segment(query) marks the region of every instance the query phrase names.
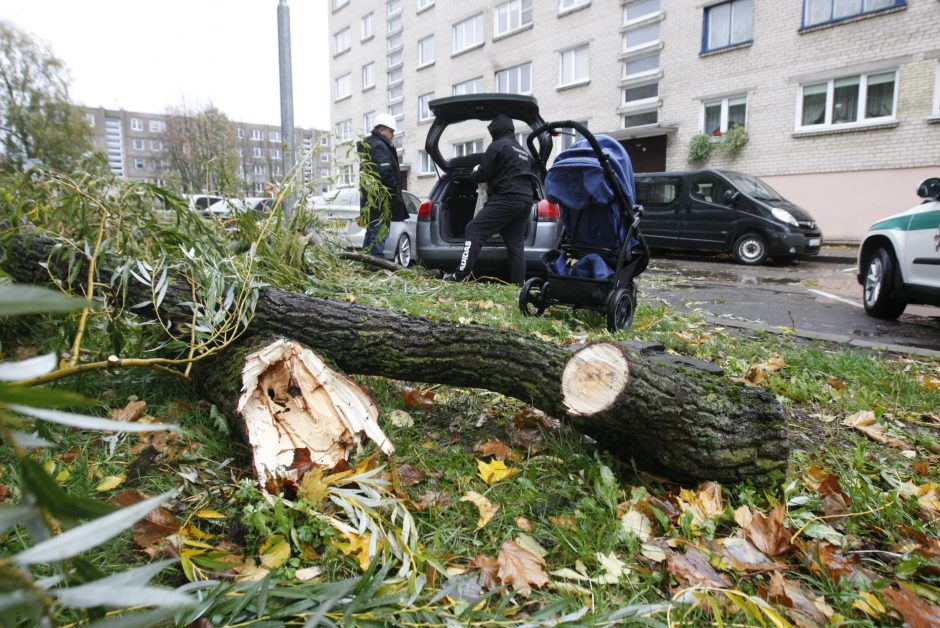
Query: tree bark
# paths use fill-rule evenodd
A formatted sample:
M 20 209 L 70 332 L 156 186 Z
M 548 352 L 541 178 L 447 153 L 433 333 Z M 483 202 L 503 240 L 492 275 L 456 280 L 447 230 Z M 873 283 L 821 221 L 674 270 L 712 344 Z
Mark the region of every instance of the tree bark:
M 562 346 L 511 330 L 438 321 L 268 288 L 262 293 L 249 328 L 254 337 L 285 337 L 303 344 L 330 360 L 339 371 L 494 391 L 521 400 L 569 424 L 621 458 L 633 459 L 638 466 L 684 483 L 708 479 L 726 482 L 749 480 L 761 485 L 779 479 L 786 466 L 788 451 L 785 415 L 771 392 L 727 380 L 717 367 L 694 359 L 666 354 L 661 346 L 648 343 L 604 343 L 603 348 Z M 205 393 L 224 408 L 233 409 L 246 343 L 255 342 L 247 339 L 196 371 Z M 20 282 L 40 282 L 48 276 L 34 265 L 48 256 L 34 250 L 46 240 L 38 237 L 6 259 L 7 271 Z M 613 392 L 601 404 L 587 406 L 577 392 L 588 385 Z M 171 290 L 164 301 L 169 308 L 175 299 Z M 567 372 L 576 382 L 563 384 Z

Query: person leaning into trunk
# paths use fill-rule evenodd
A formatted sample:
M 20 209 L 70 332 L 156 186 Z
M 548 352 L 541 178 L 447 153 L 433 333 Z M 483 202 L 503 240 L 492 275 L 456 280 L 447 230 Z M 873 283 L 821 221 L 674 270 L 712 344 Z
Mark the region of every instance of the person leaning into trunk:
M 373 256 L 383 257 L 389 221 L 405 221 L 408 217 L 402 194 L 402 177 L 396 149 L 391 142 L 397 129 L 395 118 L 389 114 L 383 113 L 375 116 L 375 125 L 370 134 L 356 145 L 360 161 L 360 217 L 367 222 L 363 245 L 364 249 Z M 378 180 L 376 185 L 367 185 L 368 178 L 361 175 L 367 172 L 372 172 Z M 384 229 L 385 235 L 379 236 Z
M 511 282 L 521 285 L 525 278 L 526 263 L 525 259 L 524 240 L 533 198 L 531 159 L 528 152 L 516 141 L 513 121 L 504 114 L 498 114 L 490 123 L 487 128 L 493 140 L 484 153 L 481 164 L 474 169 L 471 177 L 473 184 L 488 183 L 488 201 L 466 226 L 464 247 L 457 270 L 444 276 L 445 281 L 464 281 L 471 275 L 483 242 L 496 233 L 500 234 L 507 248 L 509 263 L 509 274 Z

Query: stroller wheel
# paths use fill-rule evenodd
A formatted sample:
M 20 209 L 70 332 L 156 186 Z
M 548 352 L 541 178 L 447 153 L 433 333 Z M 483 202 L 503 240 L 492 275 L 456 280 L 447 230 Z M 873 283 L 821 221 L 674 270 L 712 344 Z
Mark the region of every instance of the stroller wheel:
M 521 312 L 524 316 L 541 316 L 546 308 L 543 291 L 543 279 L 538 277 L 534 277 L 527 280 L 522 286 L 519 297 L 519 305 Z
M 607 330 L 613 333 L 629 328 L 633 320 L 635 308 L 635 298 L 629 290 L 617 289 L 610 293 L 607 300 Z

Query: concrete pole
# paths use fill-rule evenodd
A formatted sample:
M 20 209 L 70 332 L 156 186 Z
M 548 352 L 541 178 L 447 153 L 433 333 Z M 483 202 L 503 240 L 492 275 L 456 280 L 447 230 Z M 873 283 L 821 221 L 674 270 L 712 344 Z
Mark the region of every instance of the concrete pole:
M 277 11 L 280 91 L 283 174 L 281 182 L 282 187 L 292 173 L 295 161 L 295 149 L 293 103 L 290 28 L 290 11 L 286 0 L 279 0 Z M 283 204 L 286 225 L 290 224 L 293 218 L 295 197 L 294 191 L 290 190 L 284 199 Z

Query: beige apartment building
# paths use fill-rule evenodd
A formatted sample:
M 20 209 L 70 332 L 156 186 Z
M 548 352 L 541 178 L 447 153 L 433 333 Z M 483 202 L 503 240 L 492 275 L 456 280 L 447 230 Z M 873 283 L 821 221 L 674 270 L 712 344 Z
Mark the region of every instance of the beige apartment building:
M 97 149 L 106 155 L 112 173 L 126 180 L 143 181 L 164 186 L 170 166 L 167 151 L 167 116 L 162 114 L 83 107 L 85 117 L 93 132 L 93 140 Z M 280 126 L 235 122 L 236 144 L 240 161 L 238 173 L 245 183 L 246 193 L 264 196 L 265 183 L 279 181 L 284 177 L 282 155 L 283 146 Z M 299 171 L 302 185 L 321 194 L 331 189 L 334 175 L 333 167 L 332 132 L 321 130 L 296 128 L 294 142 L 297 153 L 296 161 L 304 160 Z
M 733 159 L 714 149 L 704 166 L 734 169 L 759 176 L 816 216 L 827 240 L 857 240 L 875 219 L 916 204 L 915 187 L 922 178 L 940 175 L 940 4 L 937 0 L 478 0 L 330 0 L 332 119 L 335 137 L 345 149 L 336 153 L 339 184 L 352 185 L 356 169 L 346 143 L 371 130 L 371 119 L 378 111 L 394 114 L 403 132 L 396 138 L 407 188 L 420 195 L 428 193 L 437 175 L 423 148 L 431 118 L 427 101 L 455 94 L 490 92 L 526 93 L 536 97 L 545 120 L 575 120 L 624 143 L 638 172 L 686 169 L 692 138 L 705 132 L 719 145 L 730 127 L 744 125 L 749 139 Z M 485 148 L 489 137 L 455 139 L 452 153 Z

